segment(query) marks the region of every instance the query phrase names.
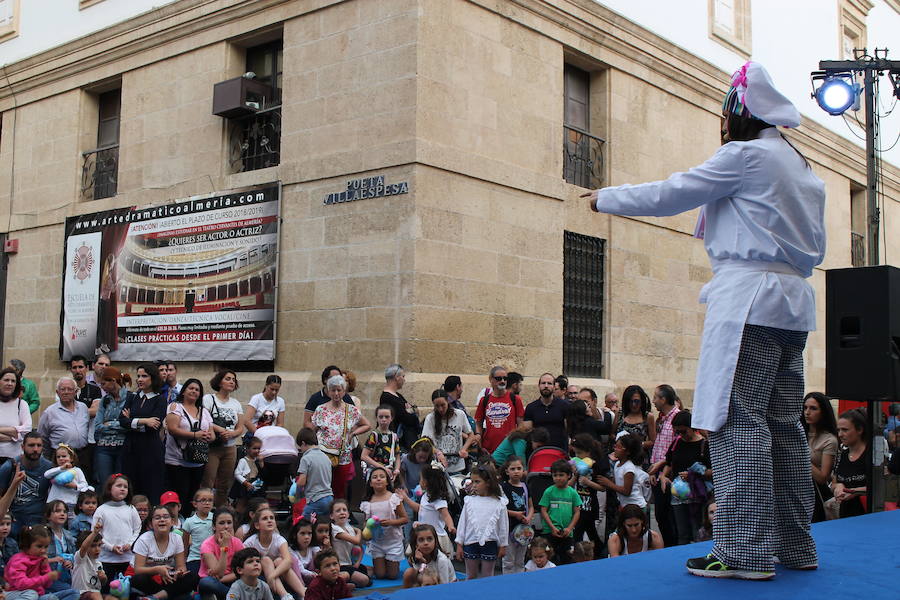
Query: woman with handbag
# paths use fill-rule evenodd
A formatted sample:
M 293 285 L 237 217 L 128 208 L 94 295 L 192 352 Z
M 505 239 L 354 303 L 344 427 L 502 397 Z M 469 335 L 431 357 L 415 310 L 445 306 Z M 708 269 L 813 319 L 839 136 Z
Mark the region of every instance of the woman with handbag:
M 809 392 L 804 399 L 803 424 L 810 449 L 812 478 L 816 492 L 812 522 L 820 522 L 827 519 L 824 504 L 834 496 L 829 486 L 839 447 L 836 419 L 833 408 L 828 397 L 819 392 Z
M 330 400 L 316 408 L 312 420 L 319 442 L 320 449 L 328 456 L 332 463 L 332 489 L 335 499 L 346 499 L 347 484 L 354 469 L 352 453 L 352 440 L 358 435 L 368 432 L 371 428 L 370 424 L 357 407 L 345 403 L 343 399 L 347 385 L 343 376 L 336 375 L 329 378 L 326 383 L 326 390 Z
M 203 407 L 210 413 L 212 420 L 212 428 L 216 436 L 210 446 L 208 459 L 203 478 L 203 487 L 215 488 L 215 507 L 227 504 L 228 493 L 230 489 L 237 458 L 236 451 L 236 441 L 245 432 L 243 408 L 240 402 L 229 395 L 239 388 L 236 372 L 229 370 L 221 370 L 211 379 L 210 384 L 215 393 L 203 395 Z
M 212 428 L 212 416 L 202 405 L 203 387 L 200 381 L 192 378 L 185 382 L 174 402 L 168 404 L 165 424 L 169 435 L 166 440 L 165 459 L 168 488 L 176 492 L 179 498 L 193 498 L 196 491 L 200 488 L 209 453 L 209 443 L 215 439 L 215 434 Z M 181 507 L 182 516 L 186 518 L 190 516 L 192 507 L 188 502 L 184 502 Z

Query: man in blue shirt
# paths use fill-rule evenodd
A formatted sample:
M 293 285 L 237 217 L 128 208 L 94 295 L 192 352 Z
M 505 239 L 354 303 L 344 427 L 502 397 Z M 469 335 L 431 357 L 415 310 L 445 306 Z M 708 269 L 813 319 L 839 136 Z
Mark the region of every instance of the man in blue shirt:
M 44 507 L 47 501 L 50 483 L 44 476 L 45 472 L 53 467 L 52 463 L 42 456 L 43 448 L 43 440 L 36 431 L 26 433 L 22 444 L 23 454 L 16 459 L 7 461 L 0 468 L 0 494 L 5 493 L 11 482 L 15 463 L 26 475 L 18 488 L 10 510 L 14 518 L 10 535 L 16 537 L 22 527 L 39 524 L 42 520 Z

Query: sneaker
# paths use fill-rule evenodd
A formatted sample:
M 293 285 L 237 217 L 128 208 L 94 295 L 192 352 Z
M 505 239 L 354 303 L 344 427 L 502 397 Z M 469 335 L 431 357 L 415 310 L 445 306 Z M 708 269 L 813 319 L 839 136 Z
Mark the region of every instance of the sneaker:
M 731 568 L 720 561 L 711 554 L 709 554 L 704 557 L 692 558 L 687 561 L 687 569 L 691 574 L 704 577 L 745 579 L 748 580 L 767 580 L 772 579 L 775 575 L 774 571 L 753 571 Z

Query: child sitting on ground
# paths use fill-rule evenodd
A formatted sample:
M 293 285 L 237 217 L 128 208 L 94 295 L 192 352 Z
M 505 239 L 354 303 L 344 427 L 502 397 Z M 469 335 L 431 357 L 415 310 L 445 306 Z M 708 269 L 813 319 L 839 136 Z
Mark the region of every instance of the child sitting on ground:
M 351 588 L 344 579 L 340 576 L 341 570 L 338 558 L 335 552 L 330 550 L 324 550 L 315 556 L 315 566 L 319 573 L 311 582 L 306 591 L 305 600 L 334 600 L 352 597 Z
M 91 531 L 83 531 L 79 533 L 76 543 L 78 547 L 74 557 L 74 566 L 72 574 L 72 587 L 81 593 L 80 600 L 102 600 L 101 588 L 107 584 L 107 577 L 99 560 L 102 543 L 102 524 L 99 519 L 94 525 Z
M 530 547 L 531 559 L 525 565 L 525 571 L 528 572 L 557 567 L 554 563 L 550 561 L 553 555 L 553 549 L 546 537 L 537 537 L 532 540 Z
M 259 580 L 262 572 L 262 565 L 261 556 L 258 550 L 254 548 L 244 548 L 234 554 L 231 565 L 232 571 L 239 577 L 231 586 L 227 595 L 227 600 L 273 600 L 272 592 L 266 582 Z
M 411 566 L 404 571 L 403 580 L 405 588 L 413 587 L 419 584 L 419 577 L 424 569 L 432 569 L 437 575 L 438 579 L 437 583 L 449 583 L 457 580 L 455 570 L 451 561 L 438 547 L 436 530 L 432 525 L 420 523 L 413 528 L 410 541 L 410 552 L 407 558 L 408 562 Z

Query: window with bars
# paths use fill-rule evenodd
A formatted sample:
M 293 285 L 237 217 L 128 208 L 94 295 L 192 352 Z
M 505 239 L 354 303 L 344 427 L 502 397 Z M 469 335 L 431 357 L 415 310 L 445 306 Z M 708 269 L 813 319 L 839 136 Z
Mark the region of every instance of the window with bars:
M 602 377 L 603 363 L 603 341 L 605 240 L 598 238 L 566 231 L 564 235 L 563 346 L 563 371 L 570 376 L 591 377 Z
M 121 88 L 100 93 L 97 97 L 98 114 L 97 147 L 82 153 L 83 160 L 82 175 L 82 195 L 85 200 L 108 198 L 116 195 L 119 157 L 119 143 L 121 112 Z
M 602 187 L 603 171 L 603 148 L 604 140 L 590 133 L 590 99 L 591 93 L 589 73 L 571 65 L 566 64 L 564 68 L 564 104 L 563 177 L 566 182 L 586 188 L 593 189 Z

